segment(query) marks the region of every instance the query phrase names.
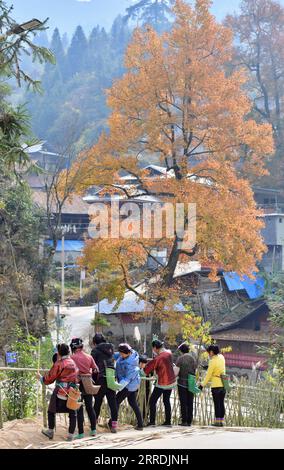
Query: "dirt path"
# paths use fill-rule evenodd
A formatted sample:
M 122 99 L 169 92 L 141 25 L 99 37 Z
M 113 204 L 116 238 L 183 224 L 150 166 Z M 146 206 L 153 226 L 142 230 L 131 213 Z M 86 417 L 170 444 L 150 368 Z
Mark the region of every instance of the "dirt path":
M 67 416 L 63 415 L 57 415 L 57 427 L 54 440 L 50 441 L 41 434 L 42 424 L 42 418 L 17 420 L 6 423 L 4 423 L 4 429 L 0 430 L 0 449 L 19 449 L 32 448 L 36 449 L 45 447 L 51 444 L 64 443 L 67 435 Z M 99 435 L 107 433 L 107 428 L 98 425 L 98 431 Z M 89 429 L 86 426 L 86 435 Z
M 152 428 L 146 428 L 142 431 L 134 431 L 131 426 L 125 426 L 115 435 L 109 433 L 105 427 L 98 426 L 98 434 L 96 438 L 88 438 L 70 443 L 65 441 L 68 427 L 63 414 L 58 419 L 55 439 L 50 441 L 41 435 L 42 419 L 28 419 L 15 421 L 5 424 L 4 429 L 0 431 L 0 449 L 37 449 L 42 448 L 49 449 L 117 449 L 122 448 L 145 449 L 217 449 L 243 449 L 261 448 L 272 449 L 284 449 L 284 430 L 275 429 L 229 428 L 219 429 L 207 427 L 195 427 L 183 429 L 179 427 L 167 428 L 160 427 Z

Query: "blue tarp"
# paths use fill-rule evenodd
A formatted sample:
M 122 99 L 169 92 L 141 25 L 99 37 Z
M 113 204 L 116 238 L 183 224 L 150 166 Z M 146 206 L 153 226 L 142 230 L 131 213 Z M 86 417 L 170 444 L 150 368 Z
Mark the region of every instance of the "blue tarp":
M 64 243 L 64 251 L 69 252 L 80 252 L 83 250 L 84 246 L 85 245 L 83 241 L 75 240 L 65 240 Z M 62 242 L 60 239 L 57 243 L 56 252 L 61 252 L 62 250 Z M 52 245 L 52 241 L 50 240 L 46 240 L 46 244 L 48 245 Z
M 246 290 L 247 293 L 250 299 L 255 299 L 262 296 L 264 292 L 265 282 L 263 278 L 259 276 L 255 275 L 256 277 L 255 279 L 251 279 L 247 276 L 244 276 L 243 279 L 235 272 L 228 272 L 224 274 L 224 278 L 229 290 L 231 291 L 238 290 Z

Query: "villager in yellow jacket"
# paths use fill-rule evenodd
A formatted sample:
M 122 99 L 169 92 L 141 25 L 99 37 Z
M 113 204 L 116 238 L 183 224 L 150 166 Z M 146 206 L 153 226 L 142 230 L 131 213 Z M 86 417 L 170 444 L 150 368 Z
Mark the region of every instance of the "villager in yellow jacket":
M 220 354 L 214 355 L 212 356 L 209 361 L 209 365 L 207 373 L 205 378 L 202 384 L 203 387 L 210 383 L 211 387 L 212 388 L 216 388 L 223 387 L 223 383 L 221 379 L 221 375 L 223 375 L 226 373 L 225 364 L 225 359 L 223 355 L 219 353 Z
M 212 345 L 207 348 L 207 351 L 210 357 L 208 370 L 205 378 L 200 387 L 201 391 L 204 386 L 210 383 L 214 403 L 215 415 L 215 422 L 212 424 L 219 427 L 223 425 L 225 414 L 225 407 L 224 402 L 226 393 L 221 376 L 226 373 L 225 360 L 224 356 L 220 352 L 218 345 Z

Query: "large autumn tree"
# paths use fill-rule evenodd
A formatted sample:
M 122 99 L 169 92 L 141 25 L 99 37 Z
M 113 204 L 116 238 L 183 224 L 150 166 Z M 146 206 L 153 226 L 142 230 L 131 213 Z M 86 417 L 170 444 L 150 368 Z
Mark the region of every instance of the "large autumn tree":
M 229 73 L 227 65 L 231 61 L 233 51 L 231 30 L 217 23 L 210 12 L 210 0 L 196 0 L 194 8 L 183 0 L 178 0 L 174 7 L 175 21 L 171 31 L 160 36 L 149 26 L 146 30 L 136 29 L 125 59 L 126 72 L 122 79 L 117 80 L 108 93 L 108 103 L 112 111 L 109 121 L 109 133 L 101 135 L 97 144 L 86 155 L 82 155 L 74 166 L 74 171 L 78 171 L 81 157 L 85 160 L 77 190 L 82 193 L 92 185 L 107 185 L 108 191 L 119 182 L 122 169 L 137 177 L 140 187 L 140 194 L 157 196 L 165 202 L 178 203 L 194 203 L 197 207 L 197 233 L 195 245 L 189 249 L 182 247 L 183 235 L 176 233 L 173 238 L 167 238 L 164 232 L 160 240 L 135 237 L 128 239 L 93 239 L 86 244 L 84 263 L 91 269 L 97 268 L 104 261 L 109 270 L 116 273 L 116 290 L 109 284 L 108 297 L 120 298 L 125 289 L 132 290 L 145 299 L 145 294 L 135 287 L 131 275 L 131 268 L 143 266 L 152 248 L 167 247 L 168 256 L 166 266 L 159 265 L 147 299 L 155 306 L 157 312 L 170 312 L 170 307 L 165 309 L 165 303 L 176 302 L 180 294 L 173 286 L 174 272 L 179 261 L 186 262 L 197 258 L 202 264 L 210 267 L 212 279 L 220 267 L 243 274 L 250 274 L 256 270 L 256 263 L 262 256 L 265 249 L 260 233 L 261 225 L 250 184 L 254 177 L 265 173 L 265 160 L 273 151 L 272 130 L 270 124 L 258 124 L 248 117 L 253 105 L 243 90 L 246 79 L 244 71 L 240 70 Z M 168 171 L 169 178 L 150 179 L 148 172 L 141 166 L 141 160 L 150 155 L 155 156 Z M 185 214 L 185 228 L 191 222 Z

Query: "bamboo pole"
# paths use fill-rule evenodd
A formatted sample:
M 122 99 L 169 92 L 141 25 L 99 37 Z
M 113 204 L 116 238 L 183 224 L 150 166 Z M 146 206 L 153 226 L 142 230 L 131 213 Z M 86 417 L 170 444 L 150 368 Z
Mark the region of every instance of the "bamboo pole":
M 38 417 L 39 413 L 39 381 L 37 381 L 37 389 L 36 406 L 36 414 Z M 40 373 L 40 365 L 41 347 L 41 341 L 39 338 L 38 349 L 38 362 L 37 373 Z
M 36 368 L 25 368 L 7 367 L 0 367 L 0 371 L 4 371 L 9 372 L 11 371 L 16 372 L 38 372 L 38 369 Z M 39 372 L 42 373 L 48 372 L 48 369 L 40 369 Z
M 42 384 L 42 407 L 43 421 L 43 425 L 46 429 L 47 425 L 47 410 L 46 393 L 46 385 L 44 384 Z
M 1 381 L 0 384 L 0 429 L 3 429 L 3 415 L 2 400 L 2 390 Z

